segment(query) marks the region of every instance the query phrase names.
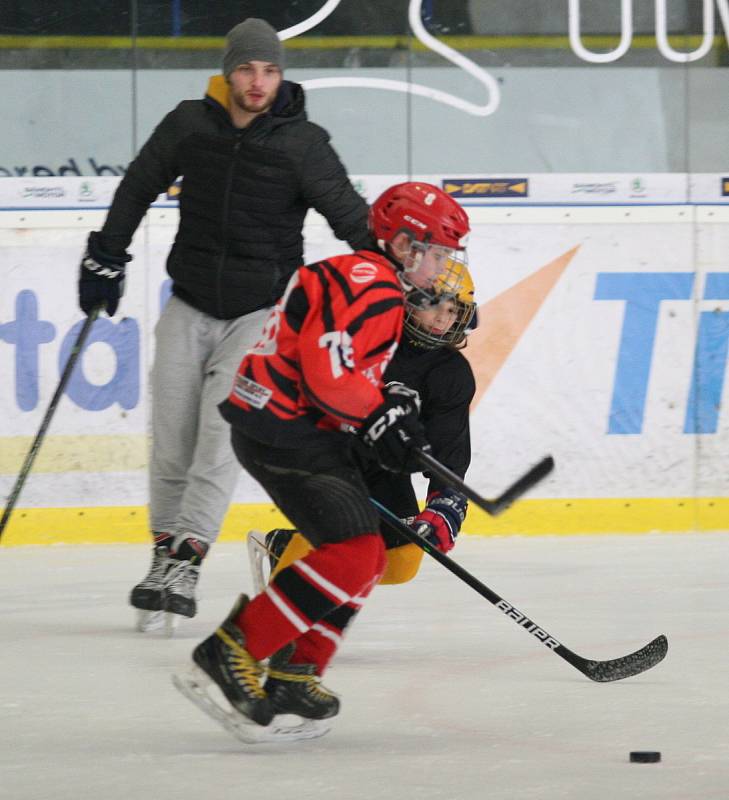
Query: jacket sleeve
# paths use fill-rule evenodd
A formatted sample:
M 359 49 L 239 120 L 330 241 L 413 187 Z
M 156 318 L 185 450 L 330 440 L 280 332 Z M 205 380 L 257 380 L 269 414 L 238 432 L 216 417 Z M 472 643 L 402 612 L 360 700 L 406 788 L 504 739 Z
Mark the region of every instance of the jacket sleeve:
M 175 156 L 180 127 L 177 123 L 177 108 L 166 116 L 154 131 L 137 156 L 130 164 L 124 177 L 118 186 L 101 232 L 102 242 L 106 251 L 110 253 L 124 252 L 128 247 L 139 224 L 154 200 L 173 183 L 180 173 Z
M 304 155 L 302 167 L 302 192 L 307 204 L 325 217 L 337 238 L 346 241 L 354 251 L 371 246 L 371 239 L 367 226 L 368 210 L 367 204 L 360 194 L 355 190 L 337 154 L 329 143 L 329 135 L 316 125 L 317 134 L 313 142 Z

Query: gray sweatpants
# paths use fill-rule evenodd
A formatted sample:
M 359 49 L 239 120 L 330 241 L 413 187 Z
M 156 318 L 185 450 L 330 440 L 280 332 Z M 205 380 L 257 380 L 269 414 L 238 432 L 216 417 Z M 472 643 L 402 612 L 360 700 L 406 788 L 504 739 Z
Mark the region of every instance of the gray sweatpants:
M 152 396 L 152 445 L 149 476 L 151 529 L 155 532 L 189 532 L 210 543 L 216 540 L 241 469 L 231 447 L 229 425 L 220 415 L 216 406 L 229 395 L 237 369 L 245 352 L 257 342 L 269 309 L 262 309 L 232 320 L 219 320 L 195 309 L 173 296 L 166 305 L 155 328 L 156 348 L 151 380 Z

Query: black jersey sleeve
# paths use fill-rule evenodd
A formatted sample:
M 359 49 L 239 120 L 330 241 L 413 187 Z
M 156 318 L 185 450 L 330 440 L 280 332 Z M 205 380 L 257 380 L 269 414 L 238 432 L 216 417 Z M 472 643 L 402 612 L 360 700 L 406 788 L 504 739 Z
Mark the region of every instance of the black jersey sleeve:
M 440 360 L 429 370 L 423 387 L 421 417 L 434 457 L 463 479 L 470 464 L 471 456 L 469 408 L 475 392 L 475 380 L 470 365 L 460 352 L 444 348 L 443 352 L 447 357 Z M 445 487 L 436 478 L 425 473 L 429 480 L 429 493 Z

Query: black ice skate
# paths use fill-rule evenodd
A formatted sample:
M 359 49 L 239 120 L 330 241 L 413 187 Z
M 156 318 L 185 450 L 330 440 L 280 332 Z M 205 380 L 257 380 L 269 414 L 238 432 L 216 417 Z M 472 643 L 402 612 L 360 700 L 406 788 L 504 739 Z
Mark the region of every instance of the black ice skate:
M 265 545 L 268 552 L 270 569 L 273 571 L 278 563 L 286 548 L 296 532 L 296 529 L 273 529 L 266 534 L 265 539 Z
M 293 646 L 287 646 L 272 656 L 269 661 L 268 674 L 265 689 L 276 714 L 295 714 L 306 720 L 323 720 L 332 718 L 338 714 L 340 707 L 339 698 L 323 686 L 315 671 L 315 666 L 311 664 L 290 664 L 289 659 L 293 652 Z
M 193 660 L 219 687 L 233 708 L 245 717 L 259 725 L 267 725 L 274 716 L 266 693 L 260 683 L 265 671 L 261 664 L 251 656 L 245 648 L 245 638 L 234 621 L 248 602 L 247 595 L 241 595 L 229 615 L 215 632 L 193 650 Z
M 161 627 L 164 623 L 163 603 L 165 579 L 171 562 L 170 557 L 171 546 L 173 541 L 172 536 L 166 533 L 156 533 L 151 565 L 148 573 L 142 581 L 133 587 L 130 594 L 130 604 L 137 609 L 137 629 L 143 632 L 149 631 Z
M 264 671 L 263 665 L 246 650 L 244 636 L 234 621 L 249 600 L 242 594 L 231 612 L 215 633 L 197 646 L 193 652 L 194 667 L 190 673 L 173 675 L 173 683 L 180 692 L 234 736 L 247 744 L 278 743 L 319 737 L 330 729 L 322 729 L 320 721 L 307 720 L 287 727 L 274 718 L 274 710 L 261 681 Z
M 268 582 L 271 573 L 275 568 L 282 554 L 296 531 L 292 529 L 275 529 L 265 534 L 259 531 L 253 530 L 249 531 L 247 537 L 247 543 L 251 575 L 254 589 L 257 594 L 263 591 Z M 264 565 L 268 559 L 268 570 Z
M 182 534 L 175 537 L 170 553 L 169 564 L 164 583 L 163 609 L 170 614 L 192 618 L 197 612 L 195 592 L 200 570 L 200 565 L 209 548 L 207 544 L 189 534 Z
M 234 621 L 248 602 L 247 596 L 241 595 L 228 616 L 216 631 L 193 650 L 194 667 L 189 675 L 173 675 L 173 682 L 177 689 L 202 710 L 240 740 L 250 744 L 266 741 L 267 735 L 266 727 L 274 717 L 269 699 L 261 684 L 265 669 L 245 648 L 245 637 Z M 224 697 L 219 697 L 212 684 L 217 686 Z

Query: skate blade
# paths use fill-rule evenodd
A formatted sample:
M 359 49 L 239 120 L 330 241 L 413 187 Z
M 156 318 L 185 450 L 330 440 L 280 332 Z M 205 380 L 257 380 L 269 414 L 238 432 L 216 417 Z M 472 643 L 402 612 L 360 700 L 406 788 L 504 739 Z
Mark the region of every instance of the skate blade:
M 256 530 L 249 531 L 246 540 L 253 588 L 255 594 L 261 593 L 265 588 L 267 584 L 267 579 L 264 573 L 264 564 L 267 564 L 268 551 L 265 544 L 265 534 Z
M 189 672 L 172 674 L 173 685 L 188 699 L 212 719 L 241 742 L 251 745 L 289 742 L 320 737 L 329 732 L 331 725 L 322 721 L 305 720 L 298 724 L 285 725 L 275 719 L 268 727 L 261 726 L 250 720 L 231 707 L 220 692 L 221 703 L 207 689 L 217 688 L 204 671 L 195 666 Z
M 275 743 L 290 742 L 323 737 L 331 731 L 332 725 L 330 720 L 307 720 L 291 715 L 275 718 L 269 726 L 263 730 L 270 732 L 268 742 Z M 287 725 L 284 721 L 287 717 L 299 721 Z
M 169 612 L 164 612 L 164 618 L 163 622 L 165 635 L 168 638 L 173 638 L 176 631 L 179 625 L 180 615 Z
M 161 629 L 165 624 L 165 612 L 161 610 L 152 611 L 141 609 L 137 609 L 137 617 L 136 628 L 139 632 L 146 633 L 155 631 Z

